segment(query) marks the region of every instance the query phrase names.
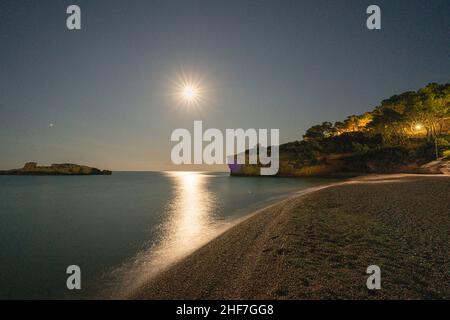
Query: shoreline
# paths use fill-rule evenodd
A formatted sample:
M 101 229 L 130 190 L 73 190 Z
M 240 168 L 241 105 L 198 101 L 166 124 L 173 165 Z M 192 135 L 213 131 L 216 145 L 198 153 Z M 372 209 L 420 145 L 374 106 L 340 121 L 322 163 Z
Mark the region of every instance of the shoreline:
M 251 205 L 251 206 L 238 209 L 219 226 L 218 225 L 212 236 L 190 252 L 174 259 L 166 259 L 162 263 L 161 252 L 157 245 L 152 246 L 146 250 L 139 252 L 132 263 L 125 263 L 114 270 L 115 278 L 110 281 L 114 284 L 106 289 L 104 288 L 98 290 L 98 296 L 104 298 L 108 297 L 114 299 L 123 299 L 129 296 L 129 292 L 133 292 L 144 284 L 182 261 L 201 248 L 222 235 L 224 233 L 262 211 L 269 209 L 273 206 L 290 198 L 298 196 L 300 193 L 304 194 L 316 191 L 317 189 L 343 182 L 342 178 L 341 180 L 324 183 L 318 186 L 313 186 L 302 189 L 292 190 L 284 194 L 271 197 Z M 145 263 L 147 270 L 139 270 Z M 153 258 L 148 259 L 149 255 Z
M 392 174 L 388 175 L 369 175 L 302 190 L 255 211 L 185 258 L 148 280 L 128 297 L 139 299 L 279 299 L 366 298 L 401 298 L 408 291 L 406 298 L 417 298 L 450 297 L 450 290 L 439 284 L 450 279 L 448 273 L 435 272 L 449 266 L 449 236 L 442 227 L 450 227 L 450 219 L 445 214 L 450 186 L 450 177 L 442 175 Z M 407 251 L 414 248 L 418 250 L 414 263 L 420 272 L 420 260 L 425 256 L 432 266 L 420 273 L 427 288 L 423 293 L 420 288 L 401 291 L 398 282 L 408 282 L 408 270 L 415 270 L 406 264 L 394 268 L 387 262 L 407 259 Z M 370 265 L 371 258 L 385 263 L 381 270 L 387 269 L 387 285 L 393 290 L 370 292 L 365 287 L 365 268 Z M 445 253 L 430 254 L 428 246 L 441 248 Z M 434 220 L 421 214 L 427 207 L 433 215 Z M 415 198 L 405 200 L 408 190 L 417 194 Z M 410 249 L 402 238 L 409 238 L 415 245 Z M 373 193 L 372 197 L 362 197 L 364 188 Z M 428 197 L 438 197 L 442 201 L 426 202 Z M 402 206 L 396 205 L 394 199 L 407 202 Z M 402 234 L 399 230 L 408 230 L 415 235 Z M 427 231 L 416 232 L 426 225 L 430 227 Z M 435 265 L 437 261 L 445 261 L 441 267 Z M 359 269 L 355 267 L 355 259 L 360 261 Z M 413 208 L 407 204 L 419 200 Z M 422 239 L 424 235 L 430 237 L 428 242 Z M 397 269 L 397 276 L 388 272 Z M 416 220 L 412 220 L 407 214 L 414 215 Z M 342 279 L 348 279 L 348 284 L 342 283 Z M 330 279 L 323 280 L 322 273 Z M 426 274 L 434 274 L 431 280 Z M 358 214 L 351 213 L 356 207 Z M 297 220 L 304 221 L 298 225 Z

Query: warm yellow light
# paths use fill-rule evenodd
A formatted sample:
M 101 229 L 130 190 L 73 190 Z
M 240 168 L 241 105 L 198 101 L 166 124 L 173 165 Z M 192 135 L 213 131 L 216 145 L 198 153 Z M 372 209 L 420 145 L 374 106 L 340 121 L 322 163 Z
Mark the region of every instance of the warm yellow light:
M 422 129 L 422 125 L 420 124 L 416 124 L 414 128 L 417 130 L 421 130 Z

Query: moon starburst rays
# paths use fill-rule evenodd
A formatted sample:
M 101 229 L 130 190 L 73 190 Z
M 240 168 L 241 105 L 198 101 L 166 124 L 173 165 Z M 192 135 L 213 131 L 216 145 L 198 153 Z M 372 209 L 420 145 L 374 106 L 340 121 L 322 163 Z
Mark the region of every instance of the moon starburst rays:
M 196 107 L 200 106 L 206 102 L 206 90 L 204 86 L 201 78 L 196 78 L 188 76 L 183 73 L 178 78 L 174 83 L 174 95 L 178 106 Z

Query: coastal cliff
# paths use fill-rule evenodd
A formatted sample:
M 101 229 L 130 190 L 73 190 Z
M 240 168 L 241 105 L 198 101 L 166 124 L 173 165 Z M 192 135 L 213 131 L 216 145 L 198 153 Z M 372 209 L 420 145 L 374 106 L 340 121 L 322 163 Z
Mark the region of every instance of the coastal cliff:
M 288 159 L 289 155 L 283 154 L 280 157 L 280 167 L 277 176 L 287 177 L 336 176 L 342 175 L 347 176 L 378 173 L 379 174 L 400 173 L 423 174 L 443 174 L 450 175 L 450 158 L 443 158 L 433 161 L 429 161 L 422 159 L 409 159 L 397 162 L 393 161 L 385 154 L 380 157 L 373 155 L 349 154 L 335 154 L 323 157 L 317 160 L 316 164 L 302 164 Z M 248 164 L 242 165 L 234 164 L 229 166 L 231 176 L 260 176 L 260 170 L 261 166 Z
M 0 171 L 0 175 L 110 175 L 113 173 L 108 170 L 102 170 L 95 168 L 82 165 L 72 164 L 67 163 L 65 164 L 53 164 L 50 166 L 39 166 L 34 162 L 30 162 L 25 164 L 23 168 L 19 169 L 14 169 L 10 170 Z
M 386 173 L 411 173 L 450 174 L 450 84 L 441 84 L 431 83 L 419 90 L 401 93 L 384 100 L 372 110 L 361 115 L 351 115 L 344 120 L 333 123 L 327 122 L 310 127 L 303 136 L 302 140 L 287 143 L 279 146 L 279 176 L 324 176 L 345 174 Z M 229 164 L 231 176 L 260 176 L 260 165 Z M 248 164 L 248 149 L 246 155 Z

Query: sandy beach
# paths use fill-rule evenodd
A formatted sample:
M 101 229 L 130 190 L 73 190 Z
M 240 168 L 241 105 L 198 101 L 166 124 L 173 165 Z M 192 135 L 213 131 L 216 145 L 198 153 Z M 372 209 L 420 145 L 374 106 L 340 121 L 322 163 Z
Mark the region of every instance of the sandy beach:
M 172 267 L 149 280 L 129 297 L 140 299 L 403 299 L 450 299 L 450 176 L 410 175 L 385 175 L 357 178 L 305 194 L 299 194 L 277 203 L 256 213 L 227 231 Z M 382 290 L 368 290 L 366 286 L 367 275 L 366 270 L 369 265 L 377 265 L 381 268 Z

